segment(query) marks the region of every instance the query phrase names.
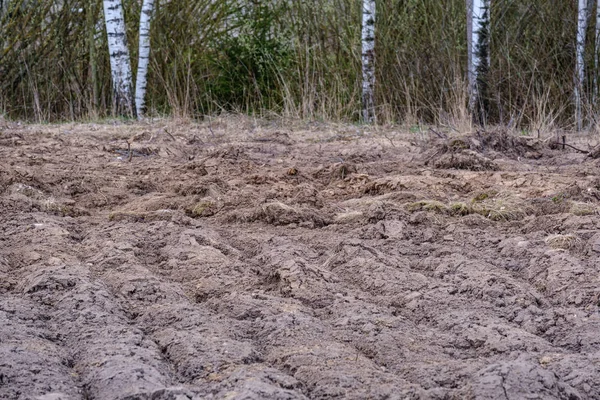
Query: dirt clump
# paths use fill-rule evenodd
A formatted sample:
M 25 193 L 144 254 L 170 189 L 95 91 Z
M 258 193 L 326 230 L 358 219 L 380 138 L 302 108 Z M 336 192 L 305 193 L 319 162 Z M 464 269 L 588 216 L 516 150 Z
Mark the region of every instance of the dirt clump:
M 231 214 L 231 221 L 248 222 L 260 221 L 277 226 L 278 225 L 284 225 L 297 224 L 303 227 L 322 227 L 328 224 L 328 218 L 318 211 L 305 207 L 299 208 L 288 205 L 279 201 L 272 201 L 252 208 L 248 210 L 239 210 Z
M 290 129 L 231 118 L 196 124 L 161 121 L 142 125 L 96 124 L 60 126 L 14 125 L 3 130 L 0 141 L 0 399 L 139 399 L 172 400 L 219 398 L 246 399 L 406 398 L 415 399 L 600 399 L 600 339 L 600 202 L 596 162 L 581 154 L 552 150 L 529 138 L 482 132 L 443 141 L 420 153 L 407 132 L 356 134 L 356 129 L 299 123 Z
M 514 158 L 521 157 L 532 159 L 538 159 L 542 157 L 542 152 L 546 147 L 545 142 L 539 139 L 527 136 L 518 136 L 509 132 L 504 129 L 494 129 L 483 131 L 478 130 L 468 138 L 469 148 L 479 152 L 483 152 L 491 150 Z
M 529 137 L 517 136 L 501 129 L 495 129 L 487 131 L 478 130 L 472 134 L 448 138 L 443 143 L 439 144 L 432 150 L 426 150 L 425 165 L 431 165 L 435 168 L 442 169 L 459 169 L 477 171 L 496 171 L 501 167 L 493 160 L 499 156 L 506 157 L 512 159 L 520 158 L 535 159 L 540 159 L 548 148 L 544 141 Z
M 491 160 L 481 155 L 474 151 L 462 149 L 457 150 L 451 150 L 447 151 L 443 154 L 435 159 L 433 166 L 439 169 L 460 169 L 476 171 L 494 171 L 499 169 L 498 165 Z

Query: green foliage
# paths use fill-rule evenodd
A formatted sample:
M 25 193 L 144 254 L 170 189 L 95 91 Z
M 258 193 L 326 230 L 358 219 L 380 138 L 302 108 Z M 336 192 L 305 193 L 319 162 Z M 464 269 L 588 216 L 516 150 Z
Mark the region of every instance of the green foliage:
M 290 66 L 292 56 L 289 35 L 280 25 L 279 19 L 284 11 L 281 6 L 260 2 L 240 9 L 231 17 L 242 22 L 230 34 L 222 40 L 221 51 L 215 53 L 212 62 L 215 72 L 211 79 L 207 82 L 207 86 L 214 102 L 229 110 L 246 109 L 250 111 L 263 108 L 274 109 L 280 108 L 282 102 L 281 93 L 279 89 L 281 79 Z

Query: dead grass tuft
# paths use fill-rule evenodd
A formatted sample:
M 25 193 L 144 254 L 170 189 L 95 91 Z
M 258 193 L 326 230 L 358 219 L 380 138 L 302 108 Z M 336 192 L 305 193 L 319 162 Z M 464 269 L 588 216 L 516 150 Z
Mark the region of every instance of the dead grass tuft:
M 583 242 L 577 235 L 573 234 L 557 234 L 549 236 L 545 239 L 545 243 L 550 247 L 554 249 L 559 249 L 570 250 L 575 248 L 579 248 Z
M 380 195 L 392 192 L 395 192 L 408 189 L 405 180 L 402 176 L 396 176 L 392 177 L 388 177 L 370 182 L 363 188 L 363 193 L 371 195 Z
M 600 210 L 599 210 L 597 206 L 591 203 L 581 202 L 575 201 L 571 201 L 571 205 L 569 211 L 571 214 L 579 216 L 593 215 L 598 214 Z
M 472 209 L 471 208 L 467 203 L 461 202 L 450 203 L 449 209 L 450 213 L 454 215 L 464 216 L 472 213 Z
M 17 183 L 11 186 L 14 193 L 17 193 L 32 199 L 39 200 L 46 199 L 46 195 L 40 190 L 29 185 L 24 184 L 20 183 Z
M 208 200 L 203 200 L 196 203 L 192 206 L 186 209 L 186 213 L 195 218 L 201 217 L 205 217 L 210 216 L 215 214 L 215 202 Z
M 484 196 L 479 196 L 482 200 L 473 202 L 471 206 L 472 212 L 477 213 L 493 221 L 512 221 L 521 219 L 533 213 L 533 209 L 523 200 L 508 193 L 501 193 L 494 196 L 482 197 Z
M 111 212 L 108 216 L 109 221 L 116 222 L 150 222 L 162 220 L 165 221 L 171 221 L 175 211 L 171 210 L 164 209 L 150 212 L 121 211 Z
M 299 226 L 312 228 L 317 227 L 321 227 L 329 224 L 330 220 L 322 215 L 320 212 L 312 208 L 300 207 L 293 207 L 279 201 L 274 201 L 249 209 L 241 210 L 237 210 L 229 215 L 229 220 L 233 221 L 246 222 L 262 221 L 272 225 L 283 225 L 298 224 Z
M 334 222 L 339 224 L 343 224 L 356 222 L 360 220 L 364 217 L 364 213 L 360 211 L 347 211 L 349 212 L 344 212 L 336 214 L 334 218 Z
M 443 203 L 439 201 L 433 200 L 423 200 L 415 202 L 406 204 L 406 208 L 409 212 L 424 211 L 429 211 L 441 213 L 445 213 L 448 211 L 448 207 Z
M 494 171 L 499 170 L 498 165 L 490 159 L 481 155 L 474 151 L 463 148 L 464 142 L 455 140 L 451 146 L 448 146 L 447 150 L 433 161 L 433 166 L 438 169 L 453 169 L 479 171 Z

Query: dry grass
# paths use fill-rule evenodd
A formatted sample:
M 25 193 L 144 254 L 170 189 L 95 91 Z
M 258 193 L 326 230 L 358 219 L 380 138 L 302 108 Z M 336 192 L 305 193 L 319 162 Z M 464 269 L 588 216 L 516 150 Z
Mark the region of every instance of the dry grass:
M 440 213 L 444 213 L 448 212 L 448 207 L 443 203 L 439 201 L 433 200 L 423 200 L 419 201 L 406 204 L 406 208 L 409 212 L 424 211 L 428 211 Z
M 582 241 L 577 235 L 573 234 L 556 234 L 548 236 L 545 240 L 545 243 L 550 247 L 554 249 L 560 249 L 569 250 L 573 249 L 578 248 L 582 245 Z
M 457 202 L 449 204 L 449 208 L 451 214 L 456 215 L 462 216 L 467 215 L 472 213 L 472 209 L 467 203 L 463 202 Z
M 488 196 L 480 195 L 477 197 L 483 199 L 478 201 L 473 201 L 471 206 L 472 212 L 477 213 L 491 220 L 498 221 L 512 221 L 521 219 L 533 213 L 532 207 L 524 200 L 510 193 L 507 192 L 503 193 L 499 193 L 493 196 Z
M 293 207 L 276 200 L 254 207 L 242 209 L 237 209 L 228 216 L 228 220 L 232 222 L 248 222 L 261 221 L 273 225 L 284 225 L 297 224 L 300 226 L 321 227 L 327 225 L 331 222 L 329 217 L 314 209 L 305 207 Z
M 108 220 L 114 222 L 122 221 L 131 222 L 147 222 L 163 220 L 171 220 L 175 211 L 171 210 L 164 209 L 150 212 L 137 211 L 116 211 L 109 213 Z
M 364 216 L 364 213 L 360 211 L 346 211 L 348 212 L 344 212 L 336 214 L 333 221 L 340 224 L 351 223 L 361 220 Z
M 15 183 L 17 184 L 12 185 L 12 189 L 14 192 L 35 200 L 46 200 L 46 195 L 40 190 L 28 185 L 20 183 Z
M 260 207 L 263 213 L 268 216 L 273 216 L 282 213 L 299 214 L 299 210 L 291 206 L 279 201 L 275 201 L 264 204 Z
M 464 146 L 468 146 L 463 140 L 455 139 L 451 143 L 446 152 L 434 160 L 433 164 L 435 168 L 444 169 L 453 169 L 479 171 L 494 171 L 499 169 L 498 165 L 493 161 L 472 150 L 466 150 Z
M 569 211 L 571 214 L 579 216 L 593 215 L 598 214 L 600 210 L 595 204 L 575 201 L 570 201 L 571 205 Z
M 476 196 L 477 201 L 473 200 L 470 204 L 465 202 L 453 202 L 448 204 L 435 200 L 423 200 L 406 204 L 405 207 L 409 212 L 426 211 L 442 214 L 446 214 L 458 216 L 463 216 L 475 213 L 494 221 L 512 221 L 521 219 L 529 215 L 533 214 L 533 208 L 528 205 L 526 201 L 509 193 L 503 193 L 490 196 L 490 194 L 484 193 Z
M 196 203 L 191 207 L 186 210 L 188 214 L 189 214 L 193 217 L 198 217 L 209 216 L 214 214 L 215 202 L 208 200 L 204 200 Z

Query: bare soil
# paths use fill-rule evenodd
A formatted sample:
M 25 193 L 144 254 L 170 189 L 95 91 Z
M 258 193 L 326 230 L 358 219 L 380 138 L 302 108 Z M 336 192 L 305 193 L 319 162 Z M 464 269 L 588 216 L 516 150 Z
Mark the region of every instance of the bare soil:
M 457 140 L 386 129 L 365 132 L 362 127 L 255 121 L 238 118 L 225 118 L 197 124 L 159 121 L 151 124 L 23 125 L 6 123 L 0 130 L 0 399 L 332 399 L 600 399 L 600 194 L 599 161 L 571 149 L 549 148 L 547 141 L 484 139 L 470 133 Z M 570 135 L 567 143 L 588 149 L 596 144 L 589 138 Z

